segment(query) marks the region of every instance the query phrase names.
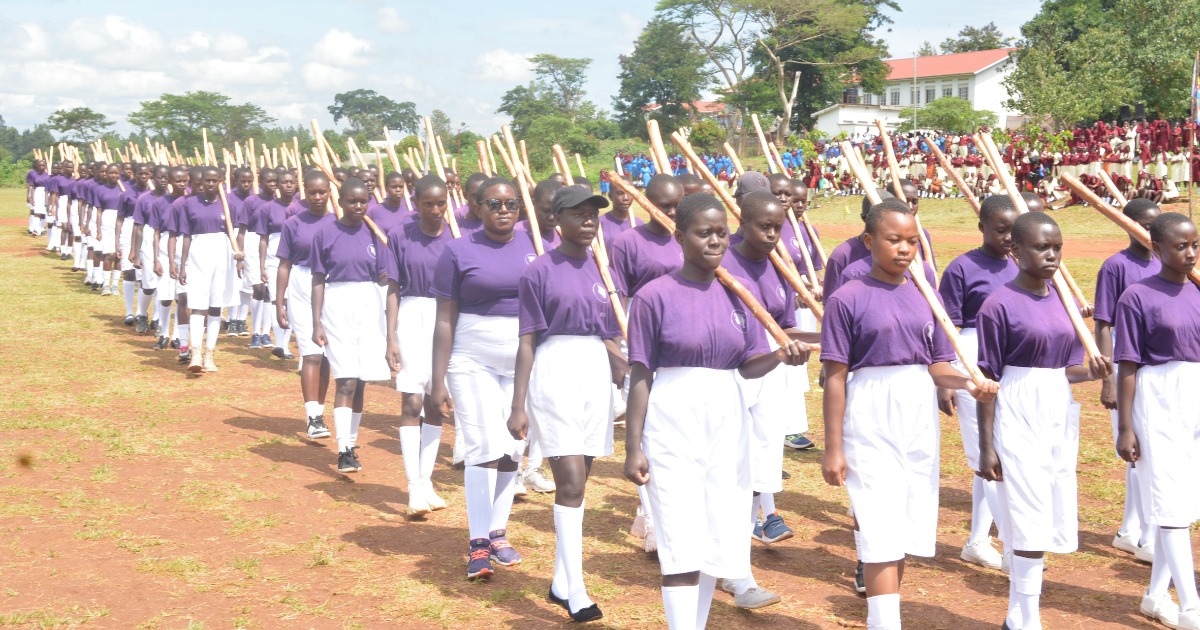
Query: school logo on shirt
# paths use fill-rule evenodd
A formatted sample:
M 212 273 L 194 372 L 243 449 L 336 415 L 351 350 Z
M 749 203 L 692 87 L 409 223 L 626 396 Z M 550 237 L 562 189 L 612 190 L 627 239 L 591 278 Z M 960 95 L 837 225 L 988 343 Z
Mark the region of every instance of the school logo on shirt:
M 602 303 L 608 304 L 609 300 L 608 293 L 605 287 L 600 283 L 594 283 L 592 289 L 593 295 Z
M 532 254 L 527 254 L 526 258 L 525 258 L 527 265 L 530 264 L 536 260 L 537 256 L 535 253 L 530 253 Z
M 781 285 L 777 287 L 777 294 L 780 299 L 786 301 L 786 297 L 787 297 L 785 289 Z
M 376 249 L 374 245 L 375 244 L 369 244 L 367 248 L 368 253 L 371 258 L 376 258 Z
M 928 350 L 932 354 L 934 350 L 934 343 L 933 341 L 935 328 L 933 322 L 927 322 L 924 327 L 923 332 L 923 337 Z
M 740 332 L 745 333 L 747 330 L 747 321 L 745 313 L 738 309 L 734 309 L 731 313 L 731 322 Z
M 792 237 L 791 242 L 794 248 L 799 249 L 800 247 L 800 243 L 797 237 Z

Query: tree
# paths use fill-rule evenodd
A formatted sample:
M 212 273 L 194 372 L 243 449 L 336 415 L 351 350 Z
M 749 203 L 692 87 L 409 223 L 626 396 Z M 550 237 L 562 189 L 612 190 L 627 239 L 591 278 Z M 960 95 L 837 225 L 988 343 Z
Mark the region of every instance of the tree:
M 334 104 L 327 108 L 336 123 L 344 119 L 349 123 L 347 134 L 356 137 L 356 141 L 380 137 L 383 133 L 384 128 L 403 132 L 416 133 L 421 125 L 413 102 L 397 102 L 372 90 L 366 89 L 358 89 L 334 95 Z
M 452 122 L 450 118 L 446 113 L 439 109 L 434 109 L 430 115 L 430 119 L 435 135 L 445 137 L 453 135 L 454 131 L 452 127 Z
M 982 125 L 994 127 L 999 119 L 995 113 L 987 110 L 974 110 L 969 101 L 954 97 L 942 97 L 930 103 L 917 111 L 918 122 L 923 129 L 931 129 L 955 134 L 970 133 Z M 900 113 L 901 122 L 898 131 L 912 131 L 913 108 L 904 108 Z
M 539 54 L 529 58 L 538 81 L 547 83 L 556 93 L 562 111 L 575 122 L 584 92 L 583 86 L 586 80 L 586 72 L 592 61 L 590 58 L 569 58 L 548 54 Z
M 924 41 L 915 54 L 919 57 L 935 56 L 940 54 L 930 41 Z
M 725 133 L 719 124 L 712 120 L 707 119 L 698 122 L 691 127 L 691 132 L 688 137 L 690 143 L 694 146 L 704 151 L 716 151 L 720 149 L 725 139 Z
M 57 110 L 49 116 L 47 123 L 48 127 L 63 134 L 63 140 L 83 144 L 90 143 L 110 129 L 114 124 L 106 116 L 87 107 L 77 107 L 69 110 Z
M 621 67 L 619 92 L 612 101 L 623 131 L 629 135 L 642 135 L 645 131 L 645 108 L 653 103 L 660 106 L 652 115 L 667 134 L 689 122 L 690 104 L 700 97 L 700 90 L 707 81 L 700 68 L 706 63 L 706 58 L 695 43 L 686 37 L 683 25 L 660 18 L 655 18 L 648 23 L 636 41 L 634 51 L 629 55 L 620 55 L 619 62 Z
M 163 142 L 175 141 L 183 152 L 189 147 L 200 147 L 203 128 L 207 129 L 209 138 L 217 149 L 232 147 L 234 141 L 242 141 L 261 132 L 263 127 L 276 121 L 256 105 L 248 103 L 240 105 L 230 104 L 230 97 L 214 92 L 198 91 L 181 95 L 163 94 L 158 100 L 142 101 L 140 109 L 128 115 L 129 122 L 139 129 L 140 135 L 150 135 Z
M 511 126 L 513 131 L 517 136 L 524 137 L 533 121 L 544 117 L 562 113 L 558 108 L 553 96 L 545 87 L 537 82 L 532 82 L 526 86 L 517 86 L 511 89 L 501 97 L 501 104 L 496 113 L 507 114 L 511 119 Z
M 965 26 L 955 38 L 948 38 L 941 43 L 940 47 L 943 54 L 961 53 L 1010 47 L 1013 41 L 1011 37 L 1005 37 L 997 26 L 992 21 L 981 27 Z

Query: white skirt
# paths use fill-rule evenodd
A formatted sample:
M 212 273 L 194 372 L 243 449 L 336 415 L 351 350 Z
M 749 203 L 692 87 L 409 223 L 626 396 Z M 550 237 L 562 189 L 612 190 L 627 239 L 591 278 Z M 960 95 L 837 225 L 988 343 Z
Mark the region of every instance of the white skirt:
M 668 575 L 699 571 L 736 580 L 750 574 L 750 523 L 748 518 L 751 502 L 748 431 L 748 419 L 733 370 L 676 367 L 658 369 L 649 397 L 642 446 L 649 463 L 648 496 L 655 519 L 661 574 Z
M 118 211 L 114 209 L 105 209 L 100 213 L 99 222 L 98 248 L 102 254 L 110 254 L 115 253 L 117 241 L 116 226 Z
M 507 428 L 512 402 L 516 353 L 519 339 L 519 325 L 517 317 L 493 317 L 468 314 L 459 314 L 447 376 L 447 386 L 454 401 L 456 426 L 462 430 L 464 438 L 464 460 L 467 465 L 480 465 L 508 456 L 519 463 L 525 449 L 525 441 L 513 439 Z
M 996 403 L 994 441 L 1004 474 L 1004 482 L 997 484 L 1003 518 L 1009 529 L 1012 548 L 1019 551 L 1047 551 L 1055 553 L 1070 553 L 1078 548 L 1078 508 L 1076 466 L 1079 443 L 1079 422 L 1080 406 L 1072 400 L 1070 388 L 1064 369 L 1031 368 L 1007 366 L 1004 370 Z
M 294 265 L 290 268 L 288 288 L 286 296 L 287 312 L 290 328 L 294 331 L 300 357 L 325 354 L 325 349 L 315 343 L 312 338 L 314 324 L 312 310 L 312 272 L 310 268 L 302 265 Z M 271 303 L 266 308 L 275 308 L 275 304 Z
M 804 394 L 810 391 L 811 385 L 807 365 L 791 366 L 782 365 L 777 367 L 776 372 L 781 370 L 786 374 L 787 388 L 790 396 L 795 403 L 785 416 L 782 424 L 784 436 L 809 432 L 806 403 Z M 819 332 L 816 316 L 806 307 L 796 309 L 797 328 L 804 332 Z
M 119 241 L 121 254 L 119 263 L 121 272 L 135 270 L 134 266 L 129 260 L 129 256 L 131 248 L 134 225 L 132 216 L 124 219 L 119 237 Z
M 61 193 L 57 201 L 56 214 L 55 221 L 61 225 L 65 225 L 70 222 L 69 219 L 70 201 L 68 196 Z
M 790 387 L 790 374 L 784 369 L 790 366 L 780 365 L 763 377 L 756 379 L 744 379 L 738 376 L 739 387 L 749 413 L 749 445 L 751 477 L 751 490 L 762 493 L 777 493 L 783 490 L 782 483 L 783 443 L 788 423 L 795 415 L 795 407 L 804 407 L 805 401 L 802 393 L 797 396 Z M 771 339 L 769 344 L 772 351 L 779 346 Z
M 1200 499 L 1195 485 L 1200 479 L 1200 387 L 1200 363 L 1174 361 L 1162 365 L 1141 367 L 1137 372 L 1132 418 L 1139 445 L 1140 458 L 1136 464 L 1143 513 L 1148 524 L 1169 527 L 1186 527 L 1200 519 Z
M 428 394 L 432 387 L 432 345 L 436 316 L 437 306 L 435 298 L 412 296 L 404 296 L 399 299 L 397 315 L 396 334 L 399 345 L 401 368 L 396 377 L 396 390 L 403 393 L 416 394 Z
M 242 275 L 241 292 L 248 293 L 252 291 L 253 286 L 261 284 L 261 276 L 262 270 L 259 255 L 260 242 L 261 238 L 256 232 L 248 231 L 243 236 L 245 270 Z
M 230 267 L 231 257 L 231 248 L 226 233 L 211 233 L 191 235 L 187 265 L 187 284 L 182 287 L 187 294 L 189 309 L 202 310 L 236 305 L 235 294 L 235 271 Z
M 843 447 L 847 463 L 846 485 L 861 534 L 860 559 L 868 564 L 901 560 L 907 555 L 931 557 L 935 554 L 938 511 L 940 430 L 936 399 L 936 389 L 925 365 L 860 368 L 848 383 L 843 429 Z
M 331 374 L 334 379 L 356 378 L 364 381 L 384 381 L 390 379 L 391 373 L 386 361 L 385 317 L 375 282 L 335 282 L 325 284 L 323 308 L 321 318 L 327 341 L 324 352 L 330 364 Z
M 611 370 L 606 347 L 598 336 L 553 335 L 542 339 L 536 350 L 529 385 L 527 408 L 536 437 L 545 457 L 577 455 L 603 457 L 613 454 L 613 428 L 614 412 Z
M 78 225 L 79 220 L 78 217 L 79 204 L 78 200 L 72 200 L 67 196 L 68 204 L 69 204 L 68 211 L 67 221 L 73 230 L 78 230 L 79 226 Z M 81 236 L 77 233 L 75 234 L 76 238 Z
M 33 191 L 33 202 L 32 209 L 35 215 L 40 216 L 46 216 L 46 205 L 47 195 L 45 187 L 35 187 Z
M 965 390 L 955 390 L 954 395 L 956 402 L 956 414 L 959 423 L 964 452 L 969 466 L 974 471 L 979 471 L 979 434 L 977 417 L 977 401 Z M 969 356 L 974 357 L 978 356 L 978 340 L 976 328 L 968 327 L 960 330 L 959 336 L 962 349 Z M 960 360 L 956 359 L 950 364 L 964 376 L 969 376 Z

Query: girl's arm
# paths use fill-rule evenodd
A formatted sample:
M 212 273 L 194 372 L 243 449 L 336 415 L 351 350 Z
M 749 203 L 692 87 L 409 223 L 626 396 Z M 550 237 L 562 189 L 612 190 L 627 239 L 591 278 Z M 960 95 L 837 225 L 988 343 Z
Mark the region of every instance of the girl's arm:
M 180 285 L 186 285 L 186 269 L 191 243 L 191 235 L 186 233 L 183 237 L 183 241 L 179 267 L 178 270 L 178 280 Z
M 312 285 L 311 304 L 313 320 L 313 328 L 312 339 L 318 346 L 323 347 L 327 344 L 327 339 L 322 324 L 321 317 L 323 310 L 325 281 L 327 276 L 323 273 L 313 272 Z M 283 266 L 281 261 L 280 269 L 282 270 Z M 277 300 L 282 299 L 277 296 Z
M 973 396 L 976 400 L 988 402 L 994 399 L 999 389 L 999 384 L 993 380 L 985 379 L 982 384 L 978 386 L 969 378 L 963 375 L 955 369 L 947 362 L 940 362 L 929 365 L 928 372 L 937 387 L 952 390 L 964 389 Z
M 846 399 L 846 379 L 848 372 L 848 364 L 830 361 L 823 362 L 825 374 L 823 409 L 825 437 L 825 453 L 822 465 L 822 473 L 827 485 L 844 486 L 847 472 L 847 466 L 843 450 L 842 433 Z
M 613 384 L 619 387 L 623 387 L 626 376 L 629 374 L 630 367 L 627 359 L 621 350 L 620 341 L 619 337 L 604 340 L 609 361 Z
M 398 282 L 389 280 L 386 301 L 386 332 L 387 344 L 386 357 L 390 367 L 394 371 L 400 371 L 403 367 L 400 358 L 399 342 L 396 333 L 398 316 L 399 294 L 400 289 Z
M 1116 380 L 1118 421 L 1118 434 L 1116 449 L 1119 456 L 1127 462 L 1134 463 L 1140 458 L 1140 445 L 1132 426 L 1132 408 L 1136 392 L 1136 375 L 1141 365 L 1130 361 L 1120 361 Z
M 537 333 L 529 333 L 520 336 L 516 359 L 514 379 L 514 391 L 511 410 L 507 425 L 510 433 L 516 440 L 522 440 L 527 438 L 528 419 L 526 408 L 528 386 L 534 358 L 534 349 L 537 339 Z
M 793 340 L 773 352 L 760 354 L 752 356 L 743 362 L 738 369 L 741 376 L 746 379 L 762 378 L 780 364 L 789 365 L 801 365 L 807 362 L 809 355 L 807 344 Z
M 444 419 L 449 419 L 452 412 L 450 397 L 445 382 L 454 339 L 454 333 L 459 313 L 459 307 L 456 300 L 437 298 L 437 312 L 434 330 L 432 358 L 432 374 L 433 384 L 430 395 L 430 408 L 441 411 Z
M 260 284 L 267 284 L 268 282 L 266 267 L 266 259 L 268 247 L 268 237 L 261 237 L 259 245 L 259 252 L 258 252 L 260 264 L 259 268 L 261 273 Z
M 290 328 L 287 310 L 286 294 L 290 278 L 290 271 L 292 264 L 290 259 L 282 258 L 277 271 L 277 289 L 275 297 L 275 304 L 277 312 L 277 317 L 280 327 L 284 329 Z
M 625 477 L 639 486 L 646 484 L 649 480 L 648 461 L 642 450 L 642 439 L 649 395 L 653 385 L 654 375 L 643 363 L 633 363 L 632 367 L 630 392 L 628 397 L 626 415 L 626 458 L 624 468 Z

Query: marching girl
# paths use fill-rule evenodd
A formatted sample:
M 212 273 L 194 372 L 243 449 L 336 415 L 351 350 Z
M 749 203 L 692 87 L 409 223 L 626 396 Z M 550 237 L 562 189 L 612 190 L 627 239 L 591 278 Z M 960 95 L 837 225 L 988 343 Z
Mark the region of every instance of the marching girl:
M 146 312 L 139 301 L 135 306 L 135 299 L 138 294 L 137 281 L 138 272 L 129 258 L 133 251 L 134 215 L 137 203 L 142 196 L 149 194 L 149 182 L 153 173 L 151 164 L 139 164 L 134 170 L 134 182 L 126 188 L 119 198 L 116 231 L 118 235 L 117 258 L 122 276 L 122 293 L 124 298 L 126 311 L 125 324 L 132 327 Z
M 556 539 L 555 571 L 548 598 L 565 608 L 575 623 L 602 618 L 602 613 L 589 597 L 583 580 L 583 528 L 585 488 L 593 460 L 613 453 L 613 382 L 624 382 L 625 360 L 620 348 L 620 334 L 607 290 L 588 250 L 599 227 L 599 209 L 608 205 L 608 200 L 579 186 L 559 187 L 551 202 L 563 236 L 557 248 L 530 264 L 519 281 L 520 345 L 518 349 L 514 393 L 508 427 L 514 439 L 525 440 L 530 434 L 541 443 L 542 452 L 549 460 L 556 482 L 554 516 Z
M 761 378 L 782 363 L 795 366 L 806 360 L 806 349 L 796 341 L 771 353 L 762 327 L 714 276 L 729 243 L 726 211 L 716 197 L 696 193 L 678 203 L 675 236 L 685 257 L 681 268 L 646 284 L 630 302 L 629 344 L 632 372 L 627 414 L 625 476 L 639 486 L 645 485 L 656 526 L 664 608 L 670 629 L 705 627 L 718 575 L 738 579 L 750 574 L 746 516 L 751 504 L 749 450 L 746 411 L 738 386 L 737 374 L 746 379 Z
M 1161 272 L 1161 263 L 1141 242 L 1131 237 L 1129 247 L 1108 258 L 1100 267 L 1097 277 L 1094 317 L 1096 344 L 1103 355 L 1113 357 L 1113 348 L 1117 340 L 1113 334 L 1117 302 L 1127 287 Z M 1152 527 L 1146 525 L 1138 492 L 1140 485 L 1137 480 L 1138 468 L 1127 463 L 1125 478 L 1126 491 L 1122 523 L 1112 542 L 1115 548 L 1134 554 L 1140 561 L 1153 562 L 1156 535 Z M 1132 199 L 1121 209 L 1126 216 L 1148 230 L 1160 213 L 1160 208 L 1148 199 Z M 1110 411 L 1115 441 L 1118 431 L 1117 390 L 1116 376 L 1110 375 L 1101 384 L 1101 404 Z
M 1020 268 L 1015 278 L 988 296 L 976 316 L 979 348 L 979 367 L 988 377 L 1001 379 L 1000 396 L 993 402 L 982 401 L 977 406 L 980 445 L 979 472 L 988 481 L 999 481 L 999 518 L 1007 531 L 1006 546 L 1012 547 L 1008 614 L 1003 627 L 1012 630 L 1041 630 L 1039 605 L 1045 551 L 1068 554 L 1078 547 L 1076 463 L 1079 437 L 1079 407 L 1071 398 L 1070 383 L 1101 379 L 1111 372 L 1111 360 L 1100 355 L 1084 366 L 1083 350 L 1060 298 L 1047 281 L 1052 279 L 1061 261 L 1062 235 L 1055 221 L 1044 213 L 1029 212 L 1020 216 L 1012 225 L 1012 251 Z
M 245 258 L 258 258 L 253 253 L 248 257 L 244 256 L 242 261 L 236 261 L 232 263 L 238 276 L 235 291 L 237 305 L 229 309 L 229 325 L 226 336 L 246 336 L 250 334 L 247 324 L 252 302 L 252 287 L 244 276 Z M 253 174 L 248 167 L 233 168 L 231 175 L 233 187 L 227 196 L 231 220 L 236 230 L 245 221 L 246 205 L 254 195 L 252 190 L 253 186 Z M 239 232 L 238 241 L 244 240 Z M 246 252 L 241 247 L 239 243 L 239 251 Z
M 976 315 L 986 298 L 1017 275 L 1017 266 L 1009 256 L 1012 243 L 1011 232 L 1018 213 L 1008 196 L 992 196 L 981 203 L 978 227 L 983 237 L 982 245 L 955 258 L 945 269 L 938 289 L 950 319 L 960 330 L 959 338 L 964 352 L 973 357 L 977 355 Z M 994 569 L 1001 569 L 1004 561 L 992 545 L 990 529 L 1000 512 L 996 483 L 973 474 L 970 537 L 959 555 L 964 561 Z M 948 415 L 957 415 L 968 465 L 972 471 L 979 470 L 979 445 L 976 406 L 970 395 L 962 390 L 941 389 L 938 393 L 939 408 Z M 956 359 L 952 364 L 966 375 L 963 365 Z M 1004 524 L 997 522 L 997 528 L 1004 540 Z
M 312 241 L 310 263 L 312 269 L 311 306 L 313 325 L 312 340 L 324 350 L 336 388 L 334 408 L 334 419 L 338 451 L 338 470 L 345 473 L 362 470 L 355 451 L 358 432 L 361 421 L 366 381 L 387 381 L 391 375 L 382 350 L 385 346 L 384 307 L 378 287 L 383 270 L 381 262 L 381 244 L 364 220 L 370 195 L 365 184 L 356 178 L 350 178 L 342 185 L 339 196 L 343 214 L 339 220 L 321 222 Z
M 94 189 L 93 198 L 96 211 L 99 215 L 98 247 L 97 252 L 102 270 L 98 280 L 101 290 L 100 296 L 112 295 L 116 292 L 114 268 L 116 259 L 118 237 L 117 228 L 120 201 L 122 193 L 117 184 L 120 174 L 120 167 L 116 164 L 98 166 L 100 174 L 100 184 Z
M 386 195 L 382 204 L 374 203 L 366 215 L 373 220 L 382 233 L 389 234 L 397 227 L 416 219 L 415 213 L 410 208 L 404 195 L 405 183 L 402 173 L 392 171 L 385 178 L 385 191 Z
M 170 191 L 158 201 L 147 220 L 147 224 L 153 227 L 152 251 L 143 253 L 150 256 L 153 262 L 153 273 L 157 279 L 155 285 L 160 338 L 154 349 L 167 349 L 172 339 L 170 318 L 173 304 L 175 305 L 174 340 L 183 339 L 182 345 L 187 346 L 189 334 L 186 311 L 186 295 L 180 296 L 176 281 L 178 269 L 175 258 L 176 246 L 176 222 L 175 203 L 186 194 L 189 178 L 186 167 L 176 166 L 170 169 L 168 177 Z
M 257 206 L 257 223 L 255 230 L 259 237 L 259 260 L 262 282 L 266 285 L 265 304 L 272 304 L 279 294 L 276 285 L 279 262 L 277 255 L 278 245 L 283 224 L 289 215 L 288 209 L 298 189 L 298 183 L 294 172 L 283 170 L 276 173 L 276 196 L 265 203 Z M 274 343 L 269 336 L 259 338 L 261 347 L 275 347 L 272 354 L 279 358 L 286 359 L 293 358 L 288 349 L 291 337 L 291 329 L 283 326 L 278 319 L 278 310 L 263 306 L 271 315 L 271 323 L 274 334 Z
M 46 190 L 46 182 L 49 177 L 45 160 L 39 159 L 34 161 L 33 168 L 26 174 L 27 196 L 27 204 L 30 210 L 28 231 L 31 236 L 42 236 L 45 225 L 47 195 Z
M 633 202 L 633 197 L 622 189 L 610 185 L 607 195 L 611 203 L 611 208 L 601 216 L 601 228 L 603 235 L 605 248 L 610 248 L 617 238 L 626 231 L 634 227 L 631 216 L 631 209 Z M 611 174 L 610 177 L 621 177 L 627 182 L 632 182 L 628 177 L 617 174 Z
M 301 357 L 300 381 L 309 438 L 315 439 L 331 437 L 323 416 L 330 375 L 330 366 L 323 349 L 313 341 L 313 314 L 311 293 L 313 272 L 310 265 L 314 237 L 324 224 L 335 220 L 328 207 L 330 192 L 330 180 L 320 171 L 310 171 L 305 176 L 305 210 L 290 217 L 284 222 L 276 255 L 279 261 L 276 284 L 279 294 L 276 299 L 276 316 L 281 326 L 295 331 L 298 349 Z
M 388 281 L 386 309 L 387 319 L 387 359 L 396 374 L 396 389 L 402 394 L 402 405 L 399 421 L 399 439 L 408 486 L 408 515 L 417 516 L 446 507 L 445 503 L 433 489 L 432 476 L 442 432 L 441 413 L 426 412 L 426 398 L 432 390 L 432 346 L 438 304 L 432 290 L 434 275 L 439 259 L 452 237 L 444 220 L 447 211 L 445 182 L 433 174 L 422 177 L 415 185 L 415 200 L 420 220 L 397 225 L 388 233 L 388 245 L 384 254 L 384 268 Z M 390 194 L 393 179 L 388 181 Z
M 186 211 L 186 204 L 191 197 L 201 194 L 204 166 L 193 166 L 185 169 L 182 186 L 175 188 L 176 198 L 171 205 L 168 217 L 165 221 L 166 228 L 169 235 L 167 249 L 171 252 L 170 273 L 174 281 L 176 312 L 176 329 L 178 336 L 179 362 L 191 364 L 193 347 L 190 343 L 190 313 L 187 288 L 180 280 L 180 272 L 183 266 L 182 249 L 182 224 Z
M 252 299 L 250 317 L 251 333 L 250 348 L 260 348 L 270 341 L 269 331 L 273 317 L 266 304 L 267 286 L 263 273 L 261 251 L 261 237 L 257 231 L 259 217 L 264 207 L 274 199 L 277 186 L 277 173 L 271 169 L 264 169 L 258 172 L 259 186 L 259 193 L 250 195 L 243 204 L 243 209 L 238 218 L 238 231 L 239 247 L 247 254 L 242 262 L 242 292 L 249 290 Z
M 1118 362 L 1119 431 L 1117 449 L 1122 458 L 1138 467 L 1136 479 L 1146 524 L 1157 533 L 1149 587 L 1140 603 L 1141 612 L 1173 628 L 1200 630 L 1200 597 L 1197 593 L 1189 525 L 1200 518 L 1200 505 L 1193 487 L 1200 474 L 1200 403 L 1195 385 L 1200 377 L 1200 291 L 1187 278 L 1195 267 L 1199 246 L 1196 227 L 1184 214 L 1165 213 L 1154 220 L 1149 229 L 1154 253 L 1162 263 L 1159 273 L 1133 284 L 1121 296 L 1116 307 L 1114 362 Z M 1181 602 L 1177 608 L 1171 600 L 1168 588 L 1173 580 Z
M 823 472 L 827 484 L 847 487 L 858 530 L 856 542 L 863 568 L 868 611 L 867 628 L 895 630 L 901 627 L 899 591 L 907 554 L 932 558 L 936 545 L 939 475 L 939 428 L 935 387 L 967 390 L 978 400 L 992 400 L 998 385 L 989 380 L 978 386 L 949 365 L 954 355 L 948 339 L 934 321 L 930 307 L 906 273 L 918 250 L 919 238 L 915 219 L 906 203 L 889 198 L 869 209 L 862 243 L 872 254 L 871 272 L 844 284 L 827 302 L 821 338 L 825 378 L 824 408 L 826 443 Z
M 476 197 L 479 187 L 488 177 L 480 173 L 474 173 L 465 180 L 463 191 L 466 205 L 461 213 L 455 213 L 461 235 L 472 233 L 482 229 L 482 210 Z
M 216 167 L 204 167 L 201 172 L 201 183 L 198 191 L 186 199 L 179 217 L 179 232 L 183 234 L 181 260 L 178 276 L 180 285 L 186 289 L 189 309 L 191 359 L 188 371 L 194 374 L 217 371 L 214 355 L 221 324 L 221 310 L 225 307 L 235 305 L 236 278 L 234 264 L 243 257 L 232 253 L 223 205 L 218 197 L 222 177 Z
M 128 259 L 133 266 L 139 270 L 138 276 L 139 292 L 137 311 L 142 314 L 140 318 L 135 318 L 135 330 L 139 335 L 147 332 L 151 320 L 157 321 L 160 325 L 166 322 L 164 314 L 161 319 L 156 316 L 152 317 L 150 310 L 152 306 L 157 310 L 153 300 L 160 276 L 155 271 L 158 252 L 152 233 L 162 226 L 158 222 L 160 215 L 159 208 L 164 199 L 169 193 L 169 175 L 170 169 L 166 166 L 153 166 L 152 178 L 154 185 L 150 192 L 139 197 L 135 205 L 132 219 L 133 231 Z
M 464 437 L 465 461 L 464 481 L 470 541 L 467 577 L 484 579 L 493 573 L 492 560 L 504 567 L 519 563 L 522 557 L 507 540 L 506 531 L 514 494 L 517 469 L 525 444 L 509 435 L 506 411 L 512 400 L 518 340 L 518 281 L 527 265 L 537 258 L 529 235 L 514 231 L 522 207 L 513 184 L 505 178 L 492 178 L 481 184 L 478 194 L 483 209 L 484 229 L 449 243 L 438 260 L 431 293 L 438 299 L 433 341 L 432 382 L 427 410 L 445 415 L 453 398 L 455 420 Z

